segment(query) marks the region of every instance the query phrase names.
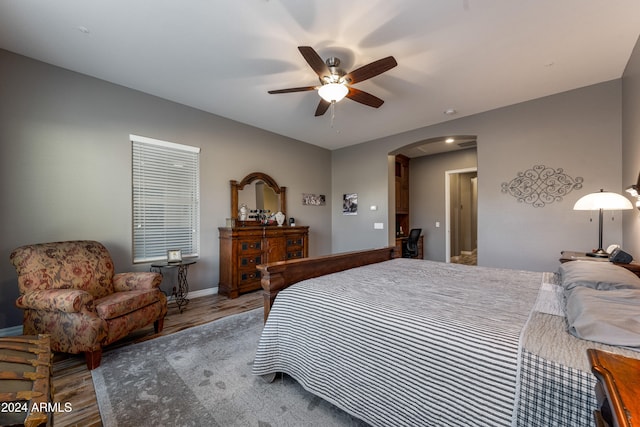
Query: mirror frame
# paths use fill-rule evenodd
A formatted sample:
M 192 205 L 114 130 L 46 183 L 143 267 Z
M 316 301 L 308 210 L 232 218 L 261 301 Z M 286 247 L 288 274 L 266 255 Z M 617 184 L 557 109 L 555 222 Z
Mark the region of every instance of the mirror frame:
M 230 180 L 231 192 L 231 218 L 236 218 L 237 220 L 239 207 L 238 204 L 238 191 L 243 189 L 247 185 L 252 183 L 252 182 L 261 180 L 273 190 L 276 194 L 280 196 L 280 210 L 286 217 L 286 187 L 280 187 L 273 178 L 266 174 L 261 172 L 253 172 L 244 177 L 240 183 L 234 180 Z

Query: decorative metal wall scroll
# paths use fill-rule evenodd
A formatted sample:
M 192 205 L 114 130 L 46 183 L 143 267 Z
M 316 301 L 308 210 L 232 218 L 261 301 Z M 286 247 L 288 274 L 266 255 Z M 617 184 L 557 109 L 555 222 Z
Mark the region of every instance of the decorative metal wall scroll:
M 510 195 L 516 198 L 518 202 L 530 204 L 534 207 L 543 207 L 547 204 L 560 201 L 573 190 L 582 188 L 583 178 L 579 177 L 573 178 L 565 173 L 562 168 L 552 168 L 541 165 L 536 165 L 529 169 L 523 172 L 518 172 L 517 176 L 509 182 L 502 183 L 502 192 Z

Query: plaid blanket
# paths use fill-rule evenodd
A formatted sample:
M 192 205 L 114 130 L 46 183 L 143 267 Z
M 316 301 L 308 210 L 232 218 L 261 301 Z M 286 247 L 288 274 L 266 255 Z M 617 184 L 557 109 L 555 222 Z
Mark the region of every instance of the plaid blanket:
M 547 426 L 580 427 L 593 425 L 593 411 L 598 408 L 594 390 L 596 379 L 591 373 L 587 372 L 551 361 L 523 349 L 521 362 L 520 381 L 517 409 L 514 414 L 514 425 L 521 426 Z
M 640 360 L 640 353 L 632 350 L 598 343 L 577 338 L 567 332 L 567 323 L 564 313 L 564 296 L 557 275 L 545 273 L 537 301 L 521 336 L 521 354 L 513 426 L 536 426 L 540 425 L 577 427 L 593 425 L 593 411 L 598 408 L 594 390 L 596 379 L 591 370 L 587 355 L 587 349 L 594 348 Z

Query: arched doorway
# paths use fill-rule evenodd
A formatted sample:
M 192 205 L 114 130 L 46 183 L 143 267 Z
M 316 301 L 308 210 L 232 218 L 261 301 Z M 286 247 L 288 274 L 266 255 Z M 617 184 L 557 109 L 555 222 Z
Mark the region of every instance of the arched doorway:
M 412 228 L 422 228 L 424 239 L 424 259 L 447 262 L 451 260 L 451 232 L 455 236 L 465 236 L 462 240 L 456 237 L 453 248 L 467 252 L 474 252 L 477 241 L 477 175 L 473 176 L 460 175 L 469 189 L 473 192 L 476 203 L 472 206 L 464 205 L 464 216 L 457 212 L 458 218 L 466 220 L 462 223 L 450 221 L 450 214 L 457 211 L 451 208 L 450 183 L 445 185 L 445 172 L 459 171 L 461 174 L 472 173 L 476 174 L 477 168 L 476 135 L 447 135 L 416 142 L 389 153 L 389 242 L 393 241 L 399 230 L 399 219 L 403 221 L 401 229 L 405 232 Z M 403 173 L 398 173 L 397 160 L 398 155 L 409 159 L 409 173 L 410 189 L 409 207 L 398 207 L 398 190 L 402 188 L 397 179 Z M 467 216 L 467 211 L 473 208 L 473 213 Z M 456 200 L 458 209 L 461 204 Z

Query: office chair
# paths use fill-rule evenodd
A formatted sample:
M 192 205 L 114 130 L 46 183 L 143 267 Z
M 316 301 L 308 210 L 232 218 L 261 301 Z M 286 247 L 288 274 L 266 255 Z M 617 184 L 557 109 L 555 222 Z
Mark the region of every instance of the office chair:
M 409 236 L 406 241 L 405 245 L 403 245 L 403 252 L 402 256 L 405 258 L 414 258 L 418 256 L 418 241 L 421 234 L 422 230 L 421 228 L 415 228 L 410 230 Z

